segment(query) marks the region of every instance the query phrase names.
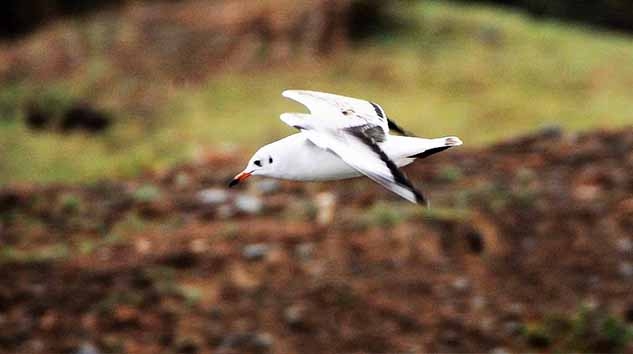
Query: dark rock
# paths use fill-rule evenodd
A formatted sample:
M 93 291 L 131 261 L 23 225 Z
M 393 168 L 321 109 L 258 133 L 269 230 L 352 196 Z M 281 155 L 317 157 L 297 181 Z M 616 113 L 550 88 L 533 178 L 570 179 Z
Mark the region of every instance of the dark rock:
M 184 251 L 176 253 L 167 256 L 163 259 L 161 263 L 174 268 L 183 269 L 191 268 L 198 264 L 198 257 L 193 253 L 189 251 Z
M 626 310 L 624 316 L 626 321 L 630 323 L 633 323 L 633 304 L 630 304 Z
M 62 131 L 81 130 L 93 133 L 98 133 L 108 128 L 111 123 L 111 118 L 106 114 L 86 104 L 77 104 L 69 109 L 63 116 L 60 127 Z
M 17 208 L 21 203 L 22 199 L 19 193 L 8 190 L 4 191 L 0 191 L 0 212 L 5 212 Z
M 479 254 L 483 252 L 485 243 L 484 244 L 484 240 L 482 236 L 479 232 L 475 231 L 470 231 L 466 236 L 466 237 L 470 251 L 474 253 Z
M 51 120 L 51 116 L 46 112 L 42 110 L 36 105 L 29 105 L 26 110 L 25 118 L 25 122 L 27 127 L 33 130 L 43 130 L 49 125 Z

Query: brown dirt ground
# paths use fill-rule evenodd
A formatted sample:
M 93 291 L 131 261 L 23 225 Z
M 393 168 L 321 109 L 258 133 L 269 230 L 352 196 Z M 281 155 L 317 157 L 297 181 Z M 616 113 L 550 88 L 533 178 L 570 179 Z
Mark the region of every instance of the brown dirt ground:
M 216 205 L 201 202 L 197 192 L 211 187 L 223 194 L 227 179 L 240 170 L 247 154 L 230 155 L 209 153 L 202 162 L 146 175 L 132 181 L 105 181 L 88 185 L 14 185 L 0 191 L 0 353 L 72 353 L 93 347 L 104 353 L 327 353 L 561 351 L 632 352 L 633 285 L 633 129 L 572 135 L 550 129 L 480 150 L 456 148 L 416 163 L 405 171 L 430 196 L 433 206 L 429 211 L 406 203 L 365 179 L 316 184 L 285 182 L 265 188 L 256 180 L 223 196 L 228 198 Z M 253 196 L 263 203 L 261 210 L 251 213 L 236 209 L 236 197 Z M 318 223 L 330 210 L 315 201 L 329 193 L 336 198 L 332 222 Z

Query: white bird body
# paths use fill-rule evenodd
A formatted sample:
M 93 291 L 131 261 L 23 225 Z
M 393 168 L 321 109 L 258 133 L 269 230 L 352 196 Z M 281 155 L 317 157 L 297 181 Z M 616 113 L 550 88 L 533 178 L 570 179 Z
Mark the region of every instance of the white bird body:
M 407 136 L 397 136 L 389 134 L 390 129 L 404 135 L 409 135 L 388 118 L 382 107 L 371 101 L 315 91 L 299 90 L 285 90 L 282 95 L 303 104 L 310 110 L 310 114 L 302 113 L 282 113 L 279 119 L 301 132 L 264 146 L 255 153 L 242 173 L 238 174 L 228 186 L 234 185 L 252 175 L 258 175 L 276 178 L 303 181 L 323 181 L 344 179 L 364 175 L 402 197 L 414 203 L 428 203 L 425 197 L 413 185 L 399 168 L 409 164 L 417 158 L 422 158 L 462 143 L 460 139 L 452 136 L 443 138 L 429 139 Z
M 261 149 L 267 149 L 270 154 L 274 154 L 276 167 L 273 171 L 269 171 L 266 175 L 274 178 L 299 181 L 325 181 L 345 179 L 364 175 L 346 163 L 334 154 L 315 145 L 302 133 L 296 133 L 267 145 Z M 415 161 L 411 156 L 436 148 L 445 146 L 445 138 L 430 139 L 411 137 L 388 135 L 387 139 L 379 145 L 398 167 L 403 167 Z M 257 170 L 252 175 L 258 175 Z

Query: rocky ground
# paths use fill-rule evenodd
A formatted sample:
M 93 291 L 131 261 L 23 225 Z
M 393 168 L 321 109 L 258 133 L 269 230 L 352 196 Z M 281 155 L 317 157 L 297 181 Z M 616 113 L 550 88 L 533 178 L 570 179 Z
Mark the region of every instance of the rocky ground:
M 0 190 L 0 353 L 322 353 L 575 351 L 580 352 L 633 352 L 633 129 L 567 135 L 553 127 L 478 151 L 462 147 L 438 154 L 407 168 L 407 175 L 430 196 L 433 208 L 426 210 L 398 199 L 365 178 L 333 183 L 307 184 L 254 179 L 236 191 L 224 188 L 227 180 L 242 169 L 247 154 L 209 153 L 202 161 L 168 171 L 147 174 L 131 181 L 107 181 L 86 185 L 13 185 Z

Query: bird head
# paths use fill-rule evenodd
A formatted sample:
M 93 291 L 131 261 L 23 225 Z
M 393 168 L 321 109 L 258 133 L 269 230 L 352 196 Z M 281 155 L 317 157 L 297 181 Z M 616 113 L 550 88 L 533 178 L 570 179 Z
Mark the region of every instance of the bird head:
M 260 175 L 264 176 L 269 175 L 272 171 L 274 167 L 275 160 L 271 151 L 265 146 L 259 150 L 252 156 L 247 165 L 245 169 L 234 177 L 229 183 L 229 187 L 232 187 L 245 180 L 253 175 Z

